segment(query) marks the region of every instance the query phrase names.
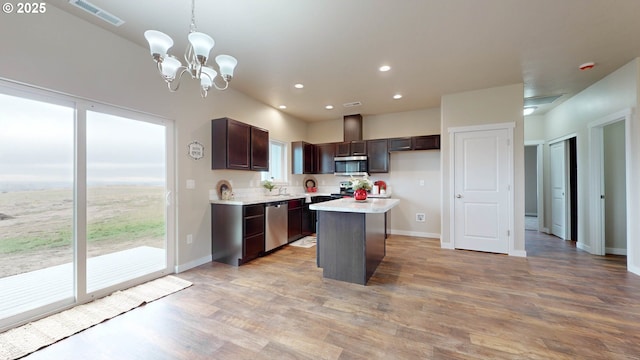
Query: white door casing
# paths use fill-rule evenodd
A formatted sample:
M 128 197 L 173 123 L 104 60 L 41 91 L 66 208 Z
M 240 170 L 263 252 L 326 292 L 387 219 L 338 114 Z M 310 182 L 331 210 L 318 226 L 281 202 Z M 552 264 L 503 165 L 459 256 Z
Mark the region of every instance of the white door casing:
M 511 210 L 512 148 L 512 129 L 504 128 L 495 128 L 484 130 L 462 131 L 454 133 L 453 175 L 454 179 L 453 194 L 454 198 L 453 237 L 454 248 L 499 253 L 509 253 L 511 245 L 511 227 L 513 214 Z
M 563 239 L 567 239 L 567 195 L 566 197 L 567 189 L 566 150 L 565 141 L 560 141 L 550 145 L 550 161 L 551 193 L 552 197 L 551 201 L 551 210 L 552 216 L 551 233 Z

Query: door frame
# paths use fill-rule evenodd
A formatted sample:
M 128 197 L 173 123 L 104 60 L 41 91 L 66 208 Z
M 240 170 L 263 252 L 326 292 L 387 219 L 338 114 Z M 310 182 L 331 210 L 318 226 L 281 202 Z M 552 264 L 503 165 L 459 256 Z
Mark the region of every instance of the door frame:
M 588 124 L 588 129 L 590 145 L 589 150 L 589 184 L 590 193 L 589 197 L 590 211 L 590 246 L 584 249 L 595 255 L 605 255 L 605 223 L 604 194 L 604 126 L 624 120 L 625 126 L 625 168 L 627 169 L 625 179 L 625 184 L 628 200 L 631 193 L 632 195 L 631 182 L 631 171 L 632 167 L 631 160 L 631 131 L 630 129 L 633 112 L 630 108 L 609 115 L 594 121 Z M 632 206 L 631 201 L 627 201 L 626 207 L 627 227 L 627 248 L 628 264 L 631 264 L 629 257 L 633 257 L 631 237 L 633 220 L 630 215 L 633 211 L 629 208 Z
M 449 135 L 449 167 L 453 176 L 449 176 L 449 189 L 451 189 L 449 196 L 449 224 L 451 243 L 451 248 L 455 250 L 455 197 L 454 193 L 455 185 L 455 140 L 454 138 L 456 133 L 495 130 L 507 130 L 507 138 L 509 150 L 508 152 L 507 169 L 508 178 L 506 181 L 509 193 L 508 196 L 508 235 L 508 255 L 522 257 L 526 256 L 526 252 L 515 249 L 514 212 L 515 207 L 514 186 L 514 148 L 513 143 L 514 136 L 515 122 L 508 122 L 504 123 L 499 123 L 483 125 L 452 127 L 448 129 Z
M 536 167 L 537 189 L 537 207 L 538 227 L 538 231 L 542 232 L 549 233 L 549 229 L 544 227 L 544 158 L 543 160 L 544 152 L 544 148 L 545 140 L 530 140 L 524 142 L 524 146 L 536 146 Z

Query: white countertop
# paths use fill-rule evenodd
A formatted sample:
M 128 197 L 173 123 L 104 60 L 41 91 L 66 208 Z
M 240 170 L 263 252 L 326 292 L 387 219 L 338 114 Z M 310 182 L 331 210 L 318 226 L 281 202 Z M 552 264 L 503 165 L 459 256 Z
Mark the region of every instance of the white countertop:
M 344 198 L 335 200 L 312 204 L 308 207 L 312 210 L 342 212 L 367 213 L 384 213 L 388 211 L 399 204 L 400 200 L 398 199 L 368 198 L 363 202 L 357 201 L 352 198 Z
M 262 203 L 267 203 L 280 201 L 284 201 L 296 199 L 305 199 L 314 197 L 319 196 L 330 196 L 330 194 L 320 193 L 300 193 L 298 194 L 268 195 L 261 195 L 245 197 L 240 197 L 230 200 L 210 199 L 210 204 L 238 205 L 250 205 Z

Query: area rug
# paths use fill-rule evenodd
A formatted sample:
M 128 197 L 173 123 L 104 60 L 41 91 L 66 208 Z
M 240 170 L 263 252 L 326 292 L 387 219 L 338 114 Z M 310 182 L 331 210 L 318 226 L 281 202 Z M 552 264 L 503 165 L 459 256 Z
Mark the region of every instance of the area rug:
M 0 360 L 6 360 L 17 359 L 95 325 L 124 313 L 144 304 L 153 301 L 191 286 L 191 282 L 170 275 L 125 290 L 119 291 L 100 299 L 70 309 L 7 331 L 0 334 Z
M 316 236 L 311 235 L 313 236 L 308 236 L 296 241 L 289 244 L 289 245 L 297 247 L 310 248 L 316 245 L 317 240 Z

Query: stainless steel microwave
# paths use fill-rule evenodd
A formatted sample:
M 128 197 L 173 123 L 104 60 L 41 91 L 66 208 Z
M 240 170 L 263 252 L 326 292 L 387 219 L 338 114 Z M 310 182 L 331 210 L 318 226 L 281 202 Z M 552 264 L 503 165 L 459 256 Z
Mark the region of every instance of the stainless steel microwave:
M 344 176 L 360 176 L 367 175 L 368 169 L 368 156 L 348 156 L 346 157 L 334 157 L 335 167 L 335 175 Z

